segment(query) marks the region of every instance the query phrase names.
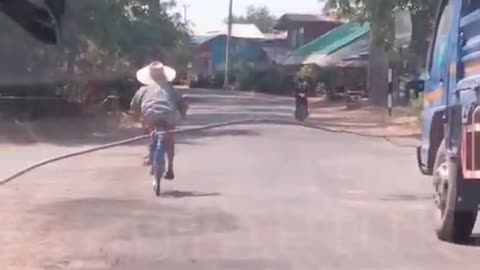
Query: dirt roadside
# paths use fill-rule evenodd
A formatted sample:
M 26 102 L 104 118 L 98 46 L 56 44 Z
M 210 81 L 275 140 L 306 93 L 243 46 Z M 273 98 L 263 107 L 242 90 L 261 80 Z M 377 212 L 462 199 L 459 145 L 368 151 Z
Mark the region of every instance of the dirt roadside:
M 319 99 L 312 101 L 311 108 L 311 115 L 308 123 L 330 126 L 329 127 L 356 132 L 369 135 L 378 136 L 406 137 L 419 139 L 420 135 L 420 122 L 412 109 L 405 107 L 400 107 L 394 108 L 392 116 L 389 116 L 386 108 L 379 108 L 364 104 L 360 108 L 353 110 L 347 110 L 345 103 L 335 103 L 329 102 Z

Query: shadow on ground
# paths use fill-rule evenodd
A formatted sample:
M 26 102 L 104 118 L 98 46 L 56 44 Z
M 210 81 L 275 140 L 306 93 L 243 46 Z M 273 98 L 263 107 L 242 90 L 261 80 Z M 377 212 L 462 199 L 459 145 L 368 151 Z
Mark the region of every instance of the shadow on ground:
M 84 232 L 102 230 L 109 230 L 113 226 L 120 229 L 110 233 L 115 234 L 117 238 L 129 240 L 133 237 L 131 228 L 138 228 L 139 235 L 134 237 L 157 238 L 166 238 L 176 236 L 196 236 L 214 233 L 232 232 L 238 229 L 235 218 L 229 214 L 218 208 L 189 209 L 174 207 L 157 203 L 153 200 L 149 201 L 106 198 L 86 198 L 82 199 L 58 201 L 38 206 L 30 210 L 33 214 L 45 216 L 49 218 L 48 226 L 54 231 L 74 230 Z M 176 192 L 171 196 L 185 196 L 190 195 L 200 197 L 202 193 Z M 203 193 L 204 197 L 208 195 L 215 196 L 215 193 Z
M 178 198 L 197 197 L 214 197 L 219 196 L 222 194 L 217 192 L 209 193 L 196 192 L 186 191 L 182 191 L 175 190 L 171 191 L 163 192 L 161 195 L 161 197 L 168 198 L 173 198 L 177 199 Z
M 288 270 L 295 269 L 291 266 L 290 262 L 283 258 L 273 259 L 241 258 L 239 259 L 192 259 L 186 258 L 182 259 L 174 258 L 152 258 L 145 254 L 138 254 L 134 257 L 121 254 L 108 259 L 100 256 L 73 256 L 44 264 L 45 269 L 86 269 L 86 267 L 74 267 L 77 266 L 91 266 L 88 269 L 114 269 L 120 270 L 143 269 L 164 269 L 187 270 L 195 269 L 198 270 L 209 270 L 213 269 L 232 270 L 257 269 L 265 269 Z
M 88 145 L 97 145 L 125 139 L 145 134 L 142 129 L 133 127 L 129 128 L 118 128 L 118 123 L 101 117 L 91 118 L 74 117 L 70 118 L 46 119 L 30 122 L 22 122 L 10 120 L 4 120 L 0 122 L 0 144 L 27 144 L 45 143 L 65 146 Z M 247 93 L 224 92 L 194 89 L 186 91 L 188 99 L 192 102 L 190 113 L 186 120 L 180 123 L 179 128 L 187 128 L 193 126 L 200 126 L 223 122 L 255 118 L 265 118 L 277 120 L 293 120 L 294 100 L 290 97 L 272 96 L 259 94 L 254 96 Z M 311 108 L 325 108 L 320 112 L 316 111 L 315 115 L 308 119 L 307 123 L 339 129 L 357 129 L 363 132 L 386 127 L 388 124 L 382 124 L 375 120 L 359 120 L 358 114 L 354 111 L 350 113 L 342 113 L 345 104 L 339 103 L 332 103 L 321 100 L 312 100 Z M 257 135 L 247 131 L 233 130 L 229 132 L 212 132 L 198 133 L 194 136 L 202 137 L 225 136 L 240 136 Z M 193 142 L 180 139 L 178 143 L 193 144 Z M 370 109 L 366 108 L 363 113 Z M 388 126 L 395 126 L 393 123 Z
M 192 132 L 179 134 L 176 139 L 176 144 L 187 145 L 202 145 L 201 141 L 198 139 L 205 138 L 231 137 L 246 136 L 259 136 L 261 133 L 253 130 L 235 128 L 234 127 L 230 129 L 212 129 Z
M 295 268 L 288 261 L 283 258 L 271 259 L 243 258 L 245 259 L 227 259 L 205 260 L 176 260 L 172 259 L 160 260 L 147 260 L 135 261 L 135 263 L 124 262 L 120 261 L 115 265 L 115 269 L 127 270 L 128 269 L 166 269 L 187 270 L 191 269 L 202 270 L 218 269 L 227 270 L 261 269 L 291 270 Z
M 433 202 L 433 195 L 429 194 L 422 195 L 410 194 L 392 194 L 384 196 L 380 199 L 383 201 L 403 202 L 422 201 L 428 201 L 432 200 Z
M 480 234 L 473 234 L 471 238 L 467 243 L 463 243 L 462 245 L 474 247 L 480 247 Z
M 143 135 L 143 129 L 134 127 L 124 128 L 120 128 L 117 123 L 112 120 L 97 118 L 86 118 L 82 117 L 62 118 L 51 118 L 28 122 L 22 122 L 14 120 L 5 120 L 0 123 L 0 144 L 32 144 L 43 143 L 68 146 L 83 145 L 95 145 L 108 143 L 133 137 Z
M 6 122 L 0 123 L 0 144 L 7 144 L 30 145 L 42 143 L 67 146 L 100 145 L 122 140 L 146 134 L 142 128 L 131 127 L 127 128 L 112 127 L 111 129 L 100 128 L 90 123 L 85 119 L 53 119 L 40 123 L 24 123 Z M 180 144 L 197 144 L 193 139 L 205 137 L 240 136 L 258 136 L 258 132 L 242 129 L 237 127 L 233 127 L 229 129 L 216 129 L 192 132 L 193 133 L 179 135 L 177 141 Z M 205 122 L 201 121 L 201 125 L 206 125 L 219 122 L 205 119 Z M 146 145 L 146 140 L 128 144 L 131 145 Z M 188 125 L 182 125 L 178 128 L 188 128 Z
M 249 136 L 259 136 L 260 132 L 253 130 L 231 127 L 233 128 L 223 129 L 211 129 L 198 131 L 188 132 L 190 133 L 181 134 L 177 137 L 180 139 L 190 139 L 210 137 L 226 137 Z

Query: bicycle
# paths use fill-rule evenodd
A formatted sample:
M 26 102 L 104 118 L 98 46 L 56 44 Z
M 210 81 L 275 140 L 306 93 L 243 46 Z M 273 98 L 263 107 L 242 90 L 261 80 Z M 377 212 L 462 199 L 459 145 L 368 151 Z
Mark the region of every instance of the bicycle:
M 160 198 L 161 186 L 161 181 L 164 176 L 165 170 L 165 165 L 166 163 L 165 158 L 166 152 L 164 139 L 164 135 L 154 130 L 151 146 L 150 144 L 150 150 L 151 170 L 151 174 L 154 178 L 153 183 L 153 189 L 156 196 Z

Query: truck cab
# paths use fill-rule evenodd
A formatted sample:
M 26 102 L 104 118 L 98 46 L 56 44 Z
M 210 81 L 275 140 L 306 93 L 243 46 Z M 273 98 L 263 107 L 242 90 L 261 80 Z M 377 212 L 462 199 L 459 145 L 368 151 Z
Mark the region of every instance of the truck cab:
M 470 238 L 477 215 L 480 201 L 480 19 L 480 0 L 440 0 L 435 25 L 434 39 L 430 47 L 427 64 L 427 77 L 425 81 L 424 108 L 422 119 L 422 141 L 417 150 L 417 158 L 420 171 L 425 174 L 433 176 L 433 191 L 435 200 L 436 232 L 438 237 L 443 240 L 455 242 L 466 241 Z

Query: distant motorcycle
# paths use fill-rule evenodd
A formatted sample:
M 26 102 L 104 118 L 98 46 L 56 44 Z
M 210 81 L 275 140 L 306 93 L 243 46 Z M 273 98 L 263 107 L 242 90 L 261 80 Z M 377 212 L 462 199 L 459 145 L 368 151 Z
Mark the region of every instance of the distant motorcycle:
M 295 93 L 295 111 L 294 116 L 297 121 L 299 121 L 304 122 L 307 118 L 309 116 L 308 103 L 308 94 L 307 87 L 303 85 L 300 85 Z

